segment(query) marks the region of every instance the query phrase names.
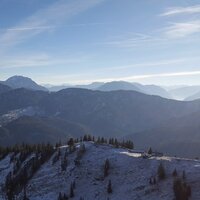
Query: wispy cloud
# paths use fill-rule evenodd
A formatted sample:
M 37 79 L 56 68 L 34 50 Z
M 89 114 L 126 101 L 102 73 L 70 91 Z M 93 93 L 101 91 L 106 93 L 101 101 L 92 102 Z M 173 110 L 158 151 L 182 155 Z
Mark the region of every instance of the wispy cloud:
M 152 74 L 148 74 L 140 75 L 130 76 L 115 78 L 109 78 L 97 79 L 85 80 L 81 80 L 82 83 L 86 83 L 97 82 L 95 81 L 100 82 L 117 81 L 131 81 L 129 82 L 133 81 L 142 80 L 151 78 L 155 78 L 172 77 L 189 76 L 195 76 L 200 75 L 200 71 L 184 71 L 182 72 L 178 72 L 166 73 Z
M 13 27 L 11 27 L 0 34 L 0 45 L 12 46 L 17 44 L 23 41 L 31 38 L 37 35 L 47 31 L 63 24 L 65 21 L 78 14 L 106 0 L 75 0 L 77 1 L 71 0 L 70 1 L 64 0 L 60 0 L 55 3 L 51 5 L 44 9 L 40 10 L 20 23 Z
M 105 45 L 114 46 L 122 48 L 128 48 L 135 47 L 141 45 L 147 45 L 149 43 L 157 42 L 161 42 L 161 38 L 155 37 L 150 34 L 136 33 L 131 33 L 133 34 L 124 35 L 120 37 L 116 37 L 105 42 L 98 43 L 96 44 Z
M 65 56 L 65 58 L 59 58 L 50 56 L 45 53 L 39 53 L 32 55 L 14 56 L 1 57 L 0 62 L 0 69 L 8 69 L 17 68 L 38 67 L 61 66 L 65 66 L 68 64 L 73 64 L 82 63 L 88 61 L 88 57 L 83 55 L 84 56 L 80 56 L 79 54 L 78 58 L 74 54 L 73 58 L 72 56 Z
M 168 27 L 164 29 L 164 34 L 169 38 L 181 38 L 185 37 L 198 33 L 200 33 L 200 21 L 189 21 L 191 22 L 177 23 L 173 23 Z
M 175 39 L 179 38 L 183 38 L 200 32 L 200 22 L 199 17 L 197 20 L 193 20 L 196 18 L 194 14 L 200 14 L 200 4 L 197 5 L 185 7 L 175 7 L 169 8 L 163 13 L 159 16 L 165 16 L 163 17 L 170 16 L 184 14 L 186 14 L 193 18 L 192 20 L 182 20 L 182 22 L 172 23 L 167 27 L 163 29 L 164 35 L 170 39 L 176 38 Z
M 181 42 L 179 41 L 185 42 L 185 40 L 180 39 L 184 39 L 189 36 L 194 36 L 199 33 L 200 33 L 200 20 L 194 20 L 196 21 L 191 21 L 174 23 L 170 22 L 169 25 L 160 29 L 154 30 L 148 34 L 144 33 L 134 33 L 127 35 L 125 34 L 120 37 L 114 37 L 114 38 L 104 42 L 98 43 L 96 44 L 99 45 L 105 45 L 113 47 L 124 48 L 130 49 L 133 48 L 141 46 L 141 47 L 145 46 L 146 47 L 151 46 L 166 45 L 170 44 L 170 41 L 173 45 L 176 42 Z M 194 40 L 195 42 L 198 38 L 193 37 L 189 37 L 190 41 Z
M 61 27 L 61 26 L 40 26 L 36 27 L 20 27 L 14 28 L 0 29 L 0 31 L 20 31 L 35 30 L 40 30 L 47 31 L 45 30 L 55 29 L 59 27 Z M 84 27 L 93 26 L 104 25 L 107 23 L 76 23 L 78 24 L 73 24 L 63 25 L 62 24 L 62 29 L 64 27 Z
M 121 70 L 127 69 L 139 67 L 150 67 L 163 66 L 178 65 L 182 64 L 188 60 L 189 59 L 180 58 L 182 59 L 173 59 L 169 60 L 153 61 L 141 63 L 138 63 L 130 65 L 125 65 L 119 66 L 109 67 L 103 70 L 118 70 L 123 69 Z
M 170 41 L 175 42 L 174 38 L 175 39 L 182 39 L 188 36 L 190 36 L 200 32 L 200 20 L 196 20 L 191 20 L 179 22 L 171 22 L 166 26 L 162 28 L 153 30 L 148 33 L 135 33 L 123 35 L 122 37 L 116 37 L 109 41 L 100 43 L 98 44 L 113 46 L 121 48 L 133 48 L 138 46 L 157 45 L 162 45 L 169 44 Z M 198 5 L 187 7 L 177 7 L 169 8 L 163 13 L 159 15 L 161 16 L 169 16 L 181 14 L 187 14 L 192 16 L 196 13 L 200 13 L 200 4 Z M 192 39 L 191 36 L 190 39 Z
M 168 73 L 150 74 L 140 75 L 132 76 L 124 77 L 120 78 L 120 79 L 128 81 L 140 79 L 156 78 L 168 77 L 172 77 L 185 76 L 191 76 L 200 75 L 200 71 L 184 71 L 180 72 L 176 72 Z
M 200 13 L 200 4 L 198 5 L 186 7 L 176 7 L 168 8 L 165 12 L 160 15 L 162 16 L 169 16 L 181 14 L 191 14 Z
M 57 27 L 54 26 L 43 26 L 39 27 L 20 27 L 12 28 L 4 29 L 0 29 L 2 31 L 21 31 L 34 30 L 38 30 L 53 29 Z

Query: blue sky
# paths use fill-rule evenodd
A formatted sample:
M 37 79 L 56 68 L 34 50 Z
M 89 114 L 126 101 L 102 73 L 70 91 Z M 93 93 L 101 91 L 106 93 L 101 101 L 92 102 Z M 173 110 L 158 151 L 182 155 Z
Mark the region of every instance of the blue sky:
M 40 83 L 60 84 L 64 83 L 79 84 L 88 83 L 96 81 L 103 81 L 122 80 L 147 84 L 171 85 L 184 84 L 195 85 L 200 83 L 200 5 L 199 0 L 89 0 L 0 0 L 0 80 L 4 80 L 10 76 L 16 75 L 22 75 L 30 77 Z

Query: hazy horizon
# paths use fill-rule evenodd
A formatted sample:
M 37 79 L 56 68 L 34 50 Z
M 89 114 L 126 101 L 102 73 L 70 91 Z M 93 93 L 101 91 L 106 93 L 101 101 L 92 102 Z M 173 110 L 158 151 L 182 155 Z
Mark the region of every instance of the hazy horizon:
M 50 83 L 46 82 L 37 82 L 37 81 L 35 82 L 43 86 L 49 88 L 47 87 L 56 86 L 74 86 L 83 85 L 87 85 L 95 83 L 104 83 L 102 84 L 113 82 L 125 82 L 132 83 L 132 84 L 136 83 L 144 85 L 156 85 L 161 87 L 170 88 L 176 87 L 193 86 L 200 86 L 200 84 L 193 84 L 195 85 L 189 84 L 176 84 L 172 85 L 174 84 L 162 85 L 158 85 L 153 83 L 149 83 L 147 84 L 137 81 L 128 81 L 122 80 L 118 79 L 120 80 L 109 80 L 105 81 L 105 80 L 103 81 L 99 80 L 101 81 L 96 80 L 98 81 L 88 82 L 65 82 L 57 84 Z M 5 81 L 10 78 L 14 76 L 20 76 L 24 77 L 29 78 L 34 81 L 36 81 L 33 78 L 24 76 L 25 75 L 14 75 L 12 76 L 11 76 L 1 80 L 0 81 Z

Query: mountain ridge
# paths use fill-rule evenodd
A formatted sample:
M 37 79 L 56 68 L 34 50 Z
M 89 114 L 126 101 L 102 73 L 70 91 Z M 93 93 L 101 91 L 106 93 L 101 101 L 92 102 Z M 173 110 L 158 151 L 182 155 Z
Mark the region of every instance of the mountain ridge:
M 25 89 L 36 90 L 49 91 L 44 87 L 42 86 L 37 84 L 36 82 L 31 79 L 27 77 L 16 75 L 14 76 L 13 76 L 4 81 L 3 83 L 8 86 L 14 89 L 25 88 Z

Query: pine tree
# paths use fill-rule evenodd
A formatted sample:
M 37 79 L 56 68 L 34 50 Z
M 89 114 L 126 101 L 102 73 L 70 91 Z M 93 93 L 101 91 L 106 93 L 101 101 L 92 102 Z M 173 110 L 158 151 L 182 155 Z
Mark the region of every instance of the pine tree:
M 68 142 L 68 144 L 70 147 L 74 146 L 74 139 L 72 138 L 70 138 Z
M 155 176 L 153 179 L 153 184 L 155 185 L 157 182 Z
M 112 186 L 111 181 L 110 179 L 107 187 L 107 191 L 109 194 L 113 192 L 112 190 Z
M 88 138 L 86 134 L 85 136 L 84 134 L 83 141 L 88 141 Z
M 25 185 L 24 190 L 23 200 L 29 200 L 28 196 L 27 198 L 26 190 L 26 186 Z
M 62 171 L 66 171 L 67 165 L 68 164 L 67 157 L 67 152 L 65 152 L 63 160 L 61 163 L 61 167 Z
M 91 135 L 88 134 L 88 138 L 87 141 L 92 141 L 92 139 Z
M 93 135 L 92 140 L 94 143 L 95 141 L 95 137 Z
M 102 137 L 100 143 L 103 144 L 104 144 L 104 141 L 105 143 L 104 137 Z
M 110 164 L 108 159 L 106 159 L 104 166 L 104 177 L 108 176 L 109 171 L 110 167 Z
M 191 197 L 192 192 L 191 191 L 191 187 L 189 186 L 187 186 L 187 196 L 190 197 Z
M 183 170 L 182 175 L 183 180 L 187 179 L 186 178 L 185 170 Z
M 160 180 L 162 180 L 166 178 L 165 170 L 163 165 L 161 162 L 160 165 L 159 165 L 157 173 Z
M 62 200 L 68 200 L 68 196 L 64 193 Z
M 71 184 L 70 187 L 70 198 L 73 198 L 74 196 L 74 191 L 73 184 Z
M 58 200 L 62 200 L 62 195 L 60 191 L 58 198 Z
M 173 184 L 173 188 L 175 197 L 176 200 L 188 200 L 191 195 L 191 187 L 189 186 L 184 182 L 181 179 L 177 178 L 179 179 L 175 179 Z
M 152 153 L 152 148 L 150 147 L 148 151 L 148 154 L 151 155 Z
M 175 168 L 172 174 L 174 176 L 172 177 L 177 177 L 178 173 L 177 175 L 177 171 L 176 168 Z
M 75 179 L 72 184 L 74 190 L 76 188 L 76 184 Z

